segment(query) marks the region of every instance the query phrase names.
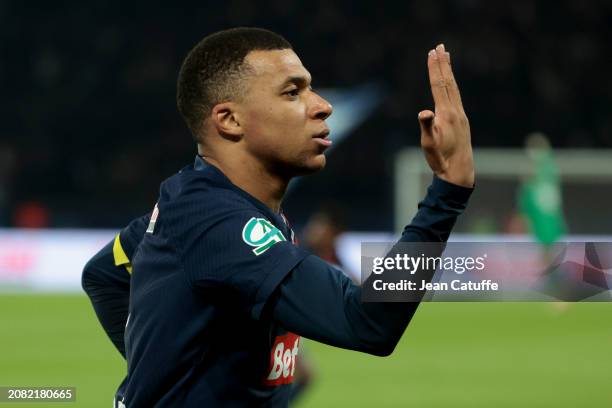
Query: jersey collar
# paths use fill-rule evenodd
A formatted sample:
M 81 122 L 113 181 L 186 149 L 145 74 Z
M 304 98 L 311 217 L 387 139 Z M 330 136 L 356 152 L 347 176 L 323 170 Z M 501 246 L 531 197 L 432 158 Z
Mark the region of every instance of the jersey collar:
M 260 201 L 245 191 L 233 184 L 222 171 L 213 165 L 205 161 L 205 159 L 198 155 L 196 155 L 193 168 L 196 171 L 200 171 L 204 172 L 213 180 L 224 187 L 228 188 L 235 191 L 239 194 L 244 197 L 250 202 L 272 219 L 277 226 L 282 225 L 286 228 L 284 229 L 291 231 L 281 209 L 279 214 L 274 213 L 273 211 Z

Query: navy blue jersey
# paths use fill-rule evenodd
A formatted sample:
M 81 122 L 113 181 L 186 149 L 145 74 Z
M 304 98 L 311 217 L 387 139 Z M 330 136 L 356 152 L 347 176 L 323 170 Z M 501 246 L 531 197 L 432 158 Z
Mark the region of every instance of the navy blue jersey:
M 216 168 L 197 158 L 195 166 L 189 166 L 162 184 L 159 199 L 142 240 L 133 257 L 129 314 L 125 335 L 128 376 L 120 391 L 120 400 L 128 407 L 178 406 L 182 407 L 283 406 L 287 404 L 297 356 L 300 337 L 276 325 L 266 311 L 268 299 L 290 271 L 309 254 L 292 244 L 293 234 L 282 216 L 274 213 L 260 202 L 234 185 Z
M 419 303 L 361 303 L 361 288 L 328 263 L 292 245 L 293 234 L 282 215 L 274 214 L 263 204 L 235 186 L 218 170 L 199 159 L 162 184 L 160 199 L 151 214 L 135 220 L 88 262 L 83 271 L 83 285 L 106 332 L 120 351 L 127 350 L 128 374 L 117 392 L 116 407 L 195 406 L 218 407 L 287 406 L 299 349 L 300 335 L 335 346 L 383 356 L 392 352 L 417 309 Z M 457 218 L 464 210 L 472 190 L 451 184 L 435 177 L 413 220 L 404 230 L 399 242 L 446 242 Z M 125 329 L 125 343 L 120 336 Z

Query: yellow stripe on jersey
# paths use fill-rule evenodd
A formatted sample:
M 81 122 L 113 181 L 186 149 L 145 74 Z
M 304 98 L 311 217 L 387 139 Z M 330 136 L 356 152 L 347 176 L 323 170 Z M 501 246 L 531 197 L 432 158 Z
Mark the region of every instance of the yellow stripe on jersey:
M 128 273 L 132 273 L 132 267 L 130 261 L 125 252 L 121 244 L 120 240 L 120 236 L 118 233 L 114 240 L 113 249 L 113 253 L 115 265 L 118 266 L 124 265 L 128 272 Z

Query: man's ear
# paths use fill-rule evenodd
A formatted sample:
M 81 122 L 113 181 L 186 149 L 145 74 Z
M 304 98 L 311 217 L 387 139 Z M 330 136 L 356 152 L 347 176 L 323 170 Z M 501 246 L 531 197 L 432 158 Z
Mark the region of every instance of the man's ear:
M 214 106 L 211 113 L 211 121 L 220 135 L 232 138 L 233 139 L 238 139 L 242 137 L 243 131 L 240 122 L 236 104 L 232 102 L 223 102 L 225 103 L 220 103 Z

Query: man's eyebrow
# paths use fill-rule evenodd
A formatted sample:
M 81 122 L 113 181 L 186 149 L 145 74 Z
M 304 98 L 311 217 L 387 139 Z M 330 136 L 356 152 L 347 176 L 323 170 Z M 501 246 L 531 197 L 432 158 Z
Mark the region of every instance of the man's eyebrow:
M 299 76 L 290 76 L 286 78 L 282 85 L 283 88 L 288 85 L 293 84 L 299 87 L 304 87 L 309 85 L 311 81 L 311 80 L 310 76 L 303 76 L 297 75 Z

